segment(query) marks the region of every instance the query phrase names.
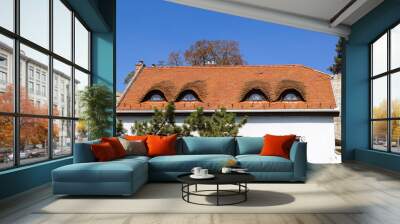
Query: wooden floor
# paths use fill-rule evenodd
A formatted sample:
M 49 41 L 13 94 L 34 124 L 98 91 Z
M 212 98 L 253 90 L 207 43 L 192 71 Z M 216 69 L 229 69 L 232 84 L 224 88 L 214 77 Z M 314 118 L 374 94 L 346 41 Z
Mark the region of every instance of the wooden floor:
M 271 224 L 278 223 L 302 223 L 306 224 L 321 223 L 359 223 L 400 224 L 400 174 L 393 173 L 356 163 L 346 163 L 348 164 L 326 165 L 311 165 L 309 173 L 309 178 L 308 182 L 316 183 L 333 192 L 350 203 L 353 201 L 361 201 L 368 205 L 363 208 L 361 213 L 351 214 L 150 214 L 38 214 L 34 214 L 35 208 L 44 204 L 48 201 L 54 200 L 48 185 L 7 200 L 0 202 L 0 223 L 5 223 L 9 224 L 14 223 L 42 224 L 59 223 L 81 223 L 90 224 L 88 223 L 123 224 L 135 223 L 142 224 L 178 224 L 182 223 L 195 224 L 216 224 L 223 223 L 236 224 L 240 223 L 251 224 L 267 223 Z

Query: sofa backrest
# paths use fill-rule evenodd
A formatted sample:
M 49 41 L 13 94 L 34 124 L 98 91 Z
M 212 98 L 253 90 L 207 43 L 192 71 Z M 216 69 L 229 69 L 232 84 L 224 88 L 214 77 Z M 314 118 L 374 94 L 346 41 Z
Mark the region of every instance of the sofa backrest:
M 177 154 L 186 154 L 190 155 L 203 154 L 223 154 L 230 155 L 259 154 L 263 146 L 263 137 L 193 137 L 183 137 L 177 139 L 176 146 L 177 150 Z M 74 153 L 73 158 L 74 163 L 95 162 L 96 160 L 91 150 L 91 144 L 96 144 L 100 143 L 100 140 L 95 140 L 79 143 L 75 143 Z M 294 147 L 299 143 L 297 139 L 293 145 Z
M 235 155 L 235 139 L 232 137 L 182 137 L 178 145 L 178 154 L 187 154 L 191 155 L 200 154 L 220 154 Z
M 260 153 L 263 146 L 263 137 L 236 137 L 236 155 L 253 154 L 258 154 Z

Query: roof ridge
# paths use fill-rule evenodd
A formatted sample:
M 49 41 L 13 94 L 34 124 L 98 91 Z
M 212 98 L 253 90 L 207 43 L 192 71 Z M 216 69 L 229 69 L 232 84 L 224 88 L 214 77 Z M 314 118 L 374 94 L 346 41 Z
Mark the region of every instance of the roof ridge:
M 305 67 L 309 68 L 307 66 L 300 64 L 272 64 L 270 65 L 214 65 L 198 66 L 200 65 L 192 66 L 187 65 L 183 66 L 162 66 L 148 67 L 143 68 L 145 69 L 161 69 L 159 68 L 165 69 L 184 68 L 237 68 L 256 67 Z
M 323 74 L 323 75 L 332 76 L 332 74 L 329 74 L 325 72 L 323 72 L 319 70 L 302 64 L 300 64 L 300 66 L 313 71 Z

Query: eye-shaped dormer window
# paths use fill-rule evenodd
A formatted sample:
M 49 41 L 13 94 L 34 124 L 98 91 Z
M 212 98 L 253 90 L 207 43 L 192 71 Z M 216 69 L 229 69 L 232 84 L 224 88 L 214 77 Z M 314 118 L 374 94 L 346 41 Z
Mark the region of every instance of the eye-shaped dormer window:
M 185 90 L 187 91 L 183 91 L 178 97 L 177 100 L 178 102 L 181 101 L 187 102 L 200 101 L 199 98 L 195 92 L 191 90 Z
M 159 94 L 154 94 L 150 96 L 149 101 L 164 101 L 164 98 Z
M 156 102 L 166 101 L 166 99 L 164 95 L 161 91 L 157 90 L 153 90 L 146 94 L 146 95 L 143 101 L 147 101 Z
M 303 98 L 299 92 L 295 90 L 291 89 L 289 90 L 285 90 L 281 95 L 280 100 L 283 101 L 291 101 L 289 102 L 296 101 L 303 101 Z
M 243 100 L 244 101 L 267 101 L 267 98 L 264 93 L 260 90 L 251 90 L 251 91 L 247 93 Z

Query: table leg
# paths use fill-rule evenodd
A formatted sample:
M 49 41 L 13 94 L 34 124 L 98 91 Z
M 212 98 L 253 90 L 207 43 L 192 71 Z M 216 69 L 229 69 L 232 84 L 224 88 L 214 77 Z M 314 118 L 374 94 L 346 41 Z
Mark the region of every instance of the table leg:
M 187 192 L 188 190 L 187 197 L 187 201 L 190 202 L 189 198 L 190 192 L 190 184 L 188 184 L 187 187 Z
M 182 182 L 181 189 L 182 199 L 184 199 L 184 185 Z
M 245 184 L 245 201 L 247 201 L 247 191 L 248 193 L 247 185 L 247 181 Z
M 217 206 L 219 206 L 219 184 L 217 184 Z

